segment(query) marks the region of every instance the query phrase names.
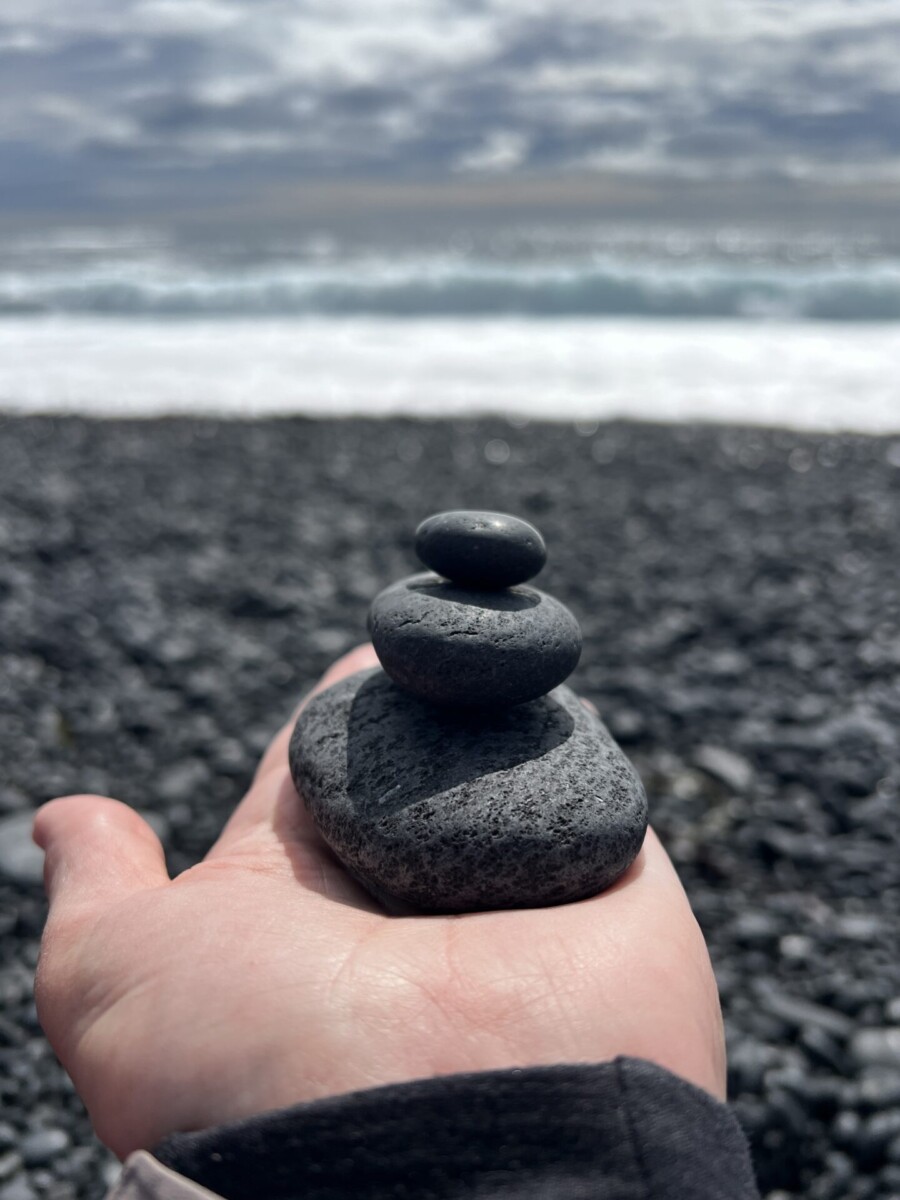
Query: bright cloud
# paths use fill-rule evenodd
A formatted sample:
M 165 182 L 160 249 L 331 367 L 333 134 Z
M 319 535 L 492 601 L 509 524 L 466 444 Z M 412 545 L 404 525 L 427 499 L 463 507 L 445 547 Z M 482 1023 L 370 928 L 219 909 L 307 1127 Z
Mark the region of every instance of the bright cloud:
M 138 170 L 144 187 L 165 189 L 173 171 L 203 172 L 245 161 L 280 178 L 430 175 L 456 171 L 496 174 L 530 171 L 615 169 L 703 177 L 834 177 L 842 173 L 858 180 L 900 176 L 900 15 L 893 0 L 638 0 L 619 7 L 531 0 L 321 0 L 32 0 L 5 0 L 0 22 L 0 174 L 44 179 L 57 163 L 85 184 Z

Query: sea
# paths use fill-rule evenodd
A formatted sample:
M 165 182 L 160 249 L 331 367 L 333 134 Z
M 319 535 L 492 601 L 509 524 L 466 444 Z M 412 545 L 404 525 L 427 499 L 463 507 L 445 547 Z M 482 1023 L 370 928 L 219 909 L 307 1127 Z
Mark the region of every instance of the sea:
M 440 234 L 264 230 L 238 235 L 121 224 L 0 231 L 0 410 L 7 413 L 66 413 L 134 417 L 174 414 L 244 417 L 291 414 L 441 417 L 474 414 L 584 422 L 621 418 L 660 421 L 712 421 L 884 433 L 900 432 L 900 234 L 866 229 L 546 222 L 441 229 Z

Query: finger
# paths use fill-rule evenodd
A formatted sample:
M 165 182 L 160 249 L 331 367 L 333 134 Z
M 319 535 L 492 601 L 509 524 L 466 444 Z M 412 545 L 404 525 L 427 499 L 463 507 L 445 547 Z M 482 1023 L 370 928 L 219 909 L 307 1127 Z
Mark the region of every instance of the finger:
M 169 880 L 162 846 L 155 832 L 133 809 L 113 799 L 90 795 L 78 795 L 56 799 L 46 804 L 36 814 L 33 839 L 45 851 L 44 882 L 51 905 L 51 917 L 100 910 L 130 894 L 166 884 Z
M 236 841 L 252 830 L 272 823 L 278 804 L 285 801 L 284 790 L 290 786 L 288 767 L 288 748 L 298 712 L 316 695 L 344 678 L 379 664 L 373 648 L 367 644 L 356 648 L 333 664 L 303 701 L 294 717 L 281 728 L 263 755 L 250 789 L 230 818 L 210 853 L 212 857 L 230 851 Z M 297 802 L 297 821 L 302 825 L 308 819 L 302 805 Z

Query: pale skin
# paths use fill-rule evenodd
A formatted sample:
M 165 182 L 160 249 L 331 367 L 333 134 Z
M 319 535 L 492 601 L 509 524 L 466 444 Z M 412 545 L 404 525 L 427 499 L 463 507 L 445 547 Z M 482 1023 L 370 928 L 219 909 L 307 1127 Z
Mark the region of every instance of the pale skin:
M 112 799 L 86 795 L 55 799 L 38 812 L 34 838 L 46 852 L 45 881 L 51 902 L 36 982 L 38 1012 L 48 1037 L 87 1106 L 99 1136 L 118 1156 L 156 1144 L 170 1132 L 202 1128 L 302 1101 L 433 1075 L 543 1064 L 601 1062 L 623 1054 L 649 1059 L 724 1099 L 725 1061 L 718 995 L 705 943 L 671 863 L 652 830 L 636 862 L 614 887 L 598 897 L 559 907 L 450 916 L 389 916 L 351 880 L 322 844 L 294 789 L 286 761 L 291 722 L 275 736 L 246 795 L 204 860 L 171 881 L 155 832 L 130 808 Z M 368 646 L 336 662 L 318 688 L 376 663 Z

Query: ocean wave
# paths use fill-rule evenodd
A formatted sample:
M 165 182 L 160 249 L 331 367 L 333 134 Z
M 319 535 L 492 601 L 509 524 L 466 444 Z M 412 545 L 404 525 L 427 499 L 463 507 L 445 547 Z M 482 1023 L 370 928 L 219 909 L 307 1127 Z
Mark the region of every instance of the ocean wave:
M 164 316 L 178 318 L 217 316 L 388 316 L 401 318 L 515 316 L 538 318 L 606 316 L 886 321 L 900 319 L 900 262 L 856 262 L 844 266 L 802 267 L 780 264 L 690 262 L 682 264 L 605 260 L 537 264 L 485 262 L 462 258 L 417 258 L 394 260 L 376 257 L 326 264 L 290 263 L 285 266 L 224 270 L 164 261 L 114 262 L 65 270 L 0 272 L 0 314 L 67 314 Z
M 600 421 L 616 417 L 660 421 L 707 420 L 800 428 L 900 433 L 900 387 L 895 366 L 900 359 L 900 324 L 673 320 L 636 318 L 602 322 L 581 318 L 555 320 L 436 318 L 425 323 L 384 317 L 345 320 L 326 317 L 233 319 L 225 328 L 219 318 L 176 321 L 154 317 L 119 320 L 93 316 L 56 316 L 43 319 L 0 319 L 0 412 L 74 412 L 99 416 L 137 417 L 171 413 L 241 417 L 270 415 L 447 417 L 483 413 L 508 415 L 516 423 L 526 419 L 579 420 L 587 438 Z M 398 445 L 398 462 L 415 453 L 415 438 Z M 900 441 L 889 452 L 899 467 Z

